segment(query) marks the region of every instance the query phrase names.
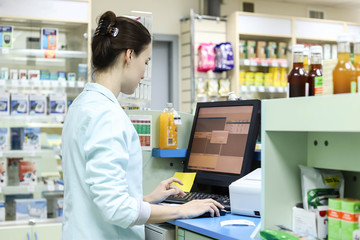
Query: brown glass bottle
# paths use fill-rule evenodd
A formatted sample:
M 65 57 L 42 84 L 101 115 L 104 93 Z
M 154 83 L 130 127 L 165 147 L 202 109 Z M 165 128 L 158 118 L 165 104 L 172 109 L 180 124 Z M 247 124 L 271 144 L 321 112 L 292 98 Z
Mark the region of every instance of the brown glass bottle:
M 310 68 L 308 75 L 308 80 L 309 92 L 309 96 L 319 95 L 323 95 L 323 88 L 322 67 L 322 47 L 320 46 L 312 46 L 310 49 L 310 56 L 311 61 Z
M 356 92 L 357 87 L 356 78 L 356 73 L 355 69 L 350 60 L 350 39 L 347 38 L 347 36 L 339 36 L 338 43 L 338 61 L 333 71 L 333 94 L 347 93 Z
M 303 58 L 303 49 L 304 49 L 303 45 L 296 45 L 294 46 L 293 47 L 293 67 L 291 71 L 288 76 L 288 85 L 289 97 L 298 97 L 305 96 L 306 94 L 306 90 L 305 88 L 307 80 L 308 75 L 304 69 Z

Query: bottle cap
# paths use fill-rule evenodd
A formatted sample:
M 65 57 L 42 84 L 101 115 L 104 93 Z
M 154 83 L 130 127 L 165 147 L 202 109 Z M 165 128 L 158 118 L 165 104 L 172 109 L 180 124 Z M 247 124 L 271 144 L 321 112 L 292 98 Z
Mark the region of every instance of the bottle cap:
M 311 46 L 310 49 L 310 53 L 313 54 L 322 54 L 322 47 L 317 45 L 315 46 Z
M 304 45 L 302 44 L 297 44 L 293 46 L 292 49 L 293 52 L 303 52 L 304 50 Z
M 171 103 L 167 103 L 166 106 L 168 108 L 172 108 L 173 106 L 173 104 Z

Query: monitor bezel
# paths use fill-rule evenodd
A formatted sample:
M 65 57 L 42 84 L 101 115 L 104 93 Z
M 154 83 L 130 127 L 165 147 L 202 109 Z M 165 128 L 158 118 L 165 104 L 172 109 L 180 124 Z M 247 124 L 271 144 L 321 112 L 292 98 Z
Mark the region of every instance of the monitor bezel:
M 184 165 L 184 172 L 196 172 L 196 178 L 194 184 L 201 184 L 213 186 L 218 187 L 227 187 L 233 182 L 251 172 L 252 168 L 252 164 L 254 160 L 254 152 L 259 131 L 260 123 L 261 101 L 254 99 L 252 100 L 223 101 L 211 102 L 201 102 L 197 103 L 196 111 L 195 112 L 188 146 L 185 160 Z M 242 166 L 240 174 L 236 174 L 216 172 L 198 170 L 188 169 L 188 165 L 196 126 L 199 113 L 201 108 L 218 107 L 231 107 L 233 106 L 251 106 L 253 107 L 247 141 L 245 148 L 244 157 Z

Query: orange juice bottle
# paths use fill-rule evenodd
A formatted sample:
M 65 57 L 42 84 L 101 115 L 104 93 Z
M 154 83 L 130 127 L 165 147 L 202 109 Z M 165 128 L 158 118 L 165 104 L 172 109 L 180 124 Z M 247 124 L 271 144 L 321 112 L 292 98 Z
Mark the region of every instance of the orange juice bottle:
M 356 74 L 356 82 L 359 83 L 360 71 L 360 35 L 359 35 L 355 37 L 354 44 L 354 64 L 353 64 L 355 68 Z
M 175 124 L 174 117 L 174 111 L 172 103 L 167 103 L 166 107 L 160 115 L 160 148 L 163 149 L 176 149 L 177 147 L 177 125 Z
M 338 39 L 338 61 L 333 71 L 333 94 L 345 93 L 349 93 L 356 92 L 357 87 L 356 76 L 356 72 L 354 67 L 350 59 L 350 40 L 349 36 L 345 35 L 340 35 Z

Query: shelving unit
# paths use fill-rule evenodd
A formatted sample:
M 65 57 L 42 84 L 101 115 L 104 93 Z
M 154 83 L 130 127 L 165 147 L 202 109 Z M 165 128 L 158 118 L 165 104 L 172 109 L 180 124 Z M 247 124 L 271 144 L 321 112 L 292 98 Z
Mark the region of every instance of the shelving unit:
M 359 184 L 360 170 L 358 162 L 360 154 L 358 144 L 360 140 L 360 94 L 340 94 L 318 97 L 314 97 L 268 100 L 264 100 L 262 104 L 262 150 L 261 155 L 263 172 L 262 193 L 262 229 L 275 228 L 278 224 L 292 229 L 292 208 L 297 203 L 302 202 L 300 169 L 299 165 L 328 169 L 341 170 L 345 178 L 345 197 L 354 198 L 360 198 Z
M 198 46 L 202 43 L 210 43 L 217 44 L 226 42 L 226 18 L 219 18 L 208 16 L 204 16 L 197 14 L 191 9 L 189 18 L 181 19 L 181 98 L 180 109 L 181 111 L 191 113 L 196 106 L 197 100 L 197 92 L 198 88 L 197 83 L 199 79 L 227 79 L 227 72 L 219 73 L 215 73 L 212 71 L 208 71 L 207 73 L 197 72 L 197 67 L 198 59 L 197 52 Z M 221 96 L 205 96 L 205 98 L 221 98 Z
M 259 71 L 267 71 L 266 68 L 271 67 L 277 67 L 275 62 L 282 60 L 260 59 L 240 59 L 239 53 L 240 49 L 240 40 L 269 41 L 282 42 L 286 42 L 288 46 L 287 57 L 282 63 L 278 64 L 279 67 L 287 67 L 289 72 L 292 65 L 291 46 L 298 43 L 303 44 L 336 44 L 338 34 L 346 33 L 354 33 L 358 34 L 360 31 L 360 24 L 347 22 L 302 18 L 292 17 L 240 12 L 235 12 L 228 17 L 227 26 L 227 40 L 230 41 L 233 47 L 235 67 L 230 73 L 232 91 L 241 97 L 250 98 L 255 97 L 260 98 L 265 97 L 261 95 L 262 91 L 255 91 L 250 94 L 249 91 L 243 91 L 244 89 L 239 83 L 239 73 L 244 70 L 255 71 L 254 67 Z M 266 98 L 285 97 L 286 92 L 276 95 L 272 94 L 265 95 Z
M 69 101 L 73 99 L 82 91 L 85 84 L 90 78 L 89 70 L 91 55 L 91 8 L 92 0 L 84 0 L 42 1 L 32 0 L 0 0 L 0 20 L 2 25 L 13 27 L 11 48 L 0 47 L 0 63 L 2 68 L 7 68 L 9 72 L 8 80 L 1 77 L 0 84 L 0 92 L 5 91 L 11 93 L 40 93 L 44 94 L 57 93 L 66 93 Z M 60 153 L 59 149 L 53 149 L 45 143 L 44 134 L 51 134 L 61 135 L 61 131 L 65 115 L 32 115 L 20 116 L 10 115 L 8 116 L 0 116 L 0 128 L 8 128 L 8 145 L 10 145 L 9 129 L 15 127 L 41 127 L 40 144 L 45 148 L 34 151 L 14 150 L 0 151 L 0 159 L 7 165 L 8 158 L 22 158 L 26 161 L 28 160 L 35 161 L 38 180 L 37 185 L 0 186 L 0 200 L 5 200 L 5 195 L 32 193 L 35 199 L 40 198 L 43 192 L 59 193 L 63 191 L 63 185 L 51 183 L 60 177 L 58 157 Z M 41 220 L 20 222 L 14 221 L 0 222 L 0 234 L 2 238 L 18 240 L 23 239 L 35 240 L 54 239 L 59 239 L 61 235 L 61 223 L 56 219 Z M 29 76 L 25 79 L 20 77 L 19 70 L 35 70 L 56 73 L 76 73 L 76 81 L 62 80 L 34 80 Z M 42 28 L 58 28 L 57 41 L 57 48 L 53 50 L 45 50 L 40 48 Z M 87 64 L 88 68 L 87 77 L 79 82 L 78 64 Z M 18 78 L 10 78 L 10 69 L 18 69 Z M 44 184 L 42 177 L 49 178 L 50 184 Z

